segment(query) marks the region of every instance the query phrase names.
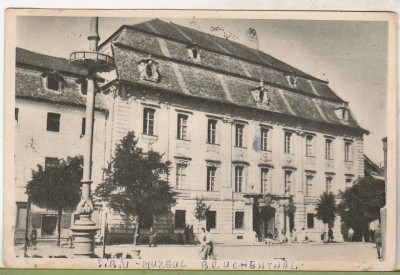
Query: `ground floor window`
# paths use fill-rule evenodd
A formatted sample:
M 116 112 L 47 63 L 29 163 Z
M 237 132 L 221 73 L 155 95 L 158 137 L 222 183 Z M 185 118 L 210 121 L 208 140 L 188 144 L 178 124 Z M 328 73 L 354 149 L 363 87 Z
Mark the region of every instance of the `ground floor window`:
M 314 216 L 316 216 L 312 213 L 308 213 L 307 216 L 307 228 L 311 229 L 314 228 Z
M 19 229 L 25 229 L 26 227 L 27 208 L 27 204 L 23 203 L 25 204 L 20 203 L 22 204 L 17 204 L 17 217 L 16 228 Z
M 208 211 L 206 215 L 206 227 L 209 229 L 215 229 L 216 227 L 216 211 Z
M 235 229 L 243 229 L 244 227 L 244 212 L 240 211 L 236 211 L 238 212 L 235 212 Z
M 175 213 L 175 229 L 184 229 L 186 225 L 186 211 L 184 210 L 176 210 Z

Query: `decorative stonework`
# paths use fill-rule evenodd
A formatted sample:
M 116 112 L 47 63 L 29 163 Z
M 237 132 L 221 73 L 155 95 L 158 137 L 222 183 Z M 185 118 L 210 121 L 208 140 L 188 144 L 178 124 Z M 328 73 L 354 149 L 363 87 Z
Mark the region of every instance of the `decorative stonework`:
M 261 78 L 259 86 L 257 88 L 250 91 L 256 103 L 267 106 L 270 105 L 271 99 L 271 93 L 268 89 L 268 88 L 264 86 L 264 83 L 262 79 Z
M 140 77 L 143 81 L 144 80 L 155 82 L 158 82 L 160 78 L 160 75 L 158 71 L 158 63 L 154 61 L 151 59 L 145 59 L 147 60 L 143 60 L 138 64 L 138 68 L 140 73 Z

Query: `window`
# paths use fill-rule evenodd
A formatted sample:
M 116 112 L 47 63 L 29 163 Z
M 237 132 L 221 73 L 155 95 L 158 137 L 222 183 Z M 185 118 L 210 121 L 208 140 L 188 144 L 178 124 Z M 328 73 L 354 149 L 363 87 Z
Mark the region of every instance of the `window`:
M 235 229 L 243 229 L 244 227 L 244 212 L 240 211 L 236 211 L 238 212 L 235 212 Z
M 177 164 L 176 173 L 176 188 L 179 189 L 184 189 L 186 186 L 186 173 L 187 165 L 185 164 Z
M 206 227 L 209 229 L 215 229 L 216 227 L 216 211 L 208 211 L 206 214 Z
M 154 118 L 155 110 L 150 108 L 144 108 L 143 125 L 143 133 L 149 135 L 153 135 L 154 133 Z
M 207 169 L 207 191 L 215 191 L 216 173 L 216 167 L 212 167 L 208 166 Z
M 183 140 L 188 140 L 188 134 L 187 127 L 188 116 L 183 114 L 178 114 L 177 132 L 177 138 Z
M 327 176 L 326 179 L 326 193 L 328 193 L 328 194 L 332 192 L 332 186 L 333 178 L 331 176 Z
M 238 147 L 243 147 L 244 143 L 244 125 L 242 124 L 236 124 L 235 127 L 235 146 Z
M 61 88 L 61 83 L 59 79 L 57 79 L 57 77 L 49 75 L 47 78 L 47 88 L 54 91 L 59 91 Z
M 213 119 L 209 119 L 208 122 L 208 135 L 207 142 L 210 144 L 216 144 L 216 130 L 217 120 Z
M 235 192 L 239 192 L 238 193 L 242 192 L 243 183 L 244 179 L 244 167 L 242 166 L 236 166 L 235 169 Z
M 198 51 L 195 47 L 194 49 L 193 47 L 192 52 L 193 59 L 197 59 L 198 57 Z
M 19 229 L 26 229 L 26 224 L 27 208 L 27 204 L 25 203 L 17 203 L 17 221 L 16 228 Z
M 284 139 L 284 150 L 285 154 L 291 154 L 293 150 L 292 147 L 291 141 L 292 133 L 290 132 L 285 132 Z
M 312 175 L 306 175 L 306 196 L 313 196 L 313 184 L 314 176 Z
M 186 226 L 186 211 L 184 210 L 175 210 L 175 229 L 184 229 Z
M 267 151 L 268 149 L 268 135 L 269 129 L 263 128 L 261 128 L 261 150 L 263 151 Z
M 60 116 L 62 115 L 55 113 L 48 113 L 47 116 L 47 131 L 59 132 L 60 130 Z
M 85 136 L 86 124 L 86 119 L 84 116 L 82 119 L 81 132 L 81 136 Z
M 284 184 L 285 194 L 290 192 L 291 187 L 292 183 L 292 171 L 286 170 L 284 174 Z
M 18 125 L 19 119 L 19 108 L 15 108 L 15 119 L 16 125 Z
M 268 193 L 269 191 L 269 187 L 268 174 L 269 170 L 266 168 L 261 168 L 261 193 L 264 194 Z
M 314 217 L 315 215 L 311 213 L 307 213 L 307 228 L 310 229 L 314 228 Z
M 59 162 L 58 158 L 50 157 L 45 157 L 45 169 L 46 169 L 50 168 L 55 167 L 57 166 Z
M 333 141 L 330 139 L 326 139 L 325 142 L 325 158 L 328 159 L 333 159 Z
M 297 78 L 293 76 L 288 76 L 288 80 L 290 85 L 294 87 L 298 86 L 297 85 Z
M 314 156 L 314 136 L 310 135 L 307 135 L 306 138 L 306 156 L 309 157 Z
M 146 67 L 146 74 L 148 78 L 152 78 L 153 74 L 153 69 L 151 65 L 152 64 L 147 64 Z
M 351 178 L 346 178 L 345 184 L 345 188 L 347 189 L 352 187 L 353 183 L 353 179 Z
M 352 161 L 352 143 L 350 142 L 345 142 L 344 146 L 345 152 L 344 151 L 345 157 L 345 161 L 348 162 Z

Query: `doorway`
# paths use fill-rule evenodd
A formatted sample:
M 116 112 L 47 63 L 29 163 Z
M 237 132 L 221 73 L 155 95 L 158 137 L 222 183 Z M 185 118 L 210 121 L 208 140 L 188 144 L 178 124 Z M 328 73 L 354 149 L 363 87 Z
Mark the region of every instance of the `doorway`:
M 273 238 L 275 231 L 275 215 L 276 209 L 272 207 L 268 206 L 261 206 L 263 207 L 259 207 L 252 213 L 254 213 L 253 218 L 253 228 L 257 233 L 258 237 L 260 241 L 264 240 L 266 238 Z

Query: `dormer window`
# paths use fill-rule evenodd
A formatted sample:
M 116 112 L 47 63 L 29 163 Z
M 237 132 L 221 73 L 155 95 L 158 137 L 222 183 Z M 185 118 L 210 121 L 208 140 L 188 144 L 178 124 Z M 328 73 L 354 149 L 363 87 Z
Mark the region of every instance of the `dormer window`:
M 296 87 L 297 85 L 297 79 L 296 77 L 292 75 L 288 75 L 287 78 L 288 82 L 291 87 Z
M 253 90 L 251 90 L 252 95 L 256 103 L 264 104 L 268 105 L 270 102 L 270 94 L 267 88 L 265 87 L 264 86 L 263 80 L 261 80 L 260 83 L 259 87 Z
M 141 79 L 144 80 L 156 82 L 158 82 L 159 78 L 158 67 L 158 63 L 150 59 L 148 59 L 140 62 L 138 65 L 139 70 Z
M 46 89 L 58 92 L 61 92 L 63 88 L 65 82 L 63 78 L 59 73 L 55 72 L 49 72 L 43 74 L 44 86 Z
M 87 80 L 84 78 L 80 78 L 82 79 L 78 79 L 77 82 L 79 85 L 79 90 L 82 96 L 86 96 L 87 94 Z
M 349 109 L 347 103 L 343 103 L 342 106 L 335 108 L 335 113 L 339 119 L 340 119 L 342 123 L 348 123 L 349 117 Z
M 191 59 L 196 60 L 196 61 L 200 60 L 200 52 L 201 54 L 200 48 L 196 45 L 198 44 L 195 44 L 188 46 L 188 53 Z

